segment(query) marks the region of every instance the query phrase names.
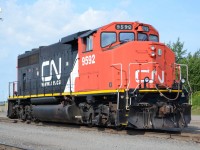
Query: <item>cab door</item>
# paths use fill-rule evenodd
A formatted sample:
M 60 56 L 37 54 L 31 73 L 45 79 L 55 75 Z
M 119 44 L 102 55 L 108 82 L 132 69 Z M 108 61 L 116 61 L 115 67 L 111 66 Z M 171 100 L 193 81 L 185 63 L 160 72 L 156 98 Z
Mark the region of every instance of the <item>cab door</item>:
M 92 34 L 86 34 L 80 37 L 79 40 L 79 48 L 78 52 L 79 62 L 79 78 L 77 78 L 77 88 L 75 88 L 79 91 L 85 91 L 94 90 L 98 90 L 99 86 L 99 68 L 97 64 L 97 57 L 98 53 L 97 52 L 94 48 L 94 44 L 93 44 L 95 39 L 94 36 L 94 34 L 90 33 Z

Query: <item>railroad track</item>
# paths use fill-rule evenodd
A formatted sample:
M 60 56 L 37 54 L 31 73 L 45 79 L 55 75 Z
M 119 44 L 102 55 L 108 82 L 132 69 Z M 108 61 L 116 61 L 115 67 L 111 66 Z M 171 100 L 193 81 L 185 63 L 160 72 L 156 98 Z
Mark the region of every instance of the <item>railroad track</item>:
M 113 128 L 95 127 L 90 127 L 82 125 L 71 124 L 44 122 L 34 123 L 36 122 L 31 122 L 31 126 L 32 125 L 41 126 L 50 126 L 58 128 L 69 129 L 69 128 L 82 130 L 85 131 L 90 131 L 101 132 L 111 134 L 122 134 L 135 135 L 139 135 L 149 137 L 164 138 L 169 139 L 173 139 L 187 141 L 191 141 L 195 142 L 200 143 L 200 131 L 189 130 L 180 132 L 176 131 L 172 131 L 156 130 L 143 130 L 133 129 L 127 128 L 123 130 L 117 130 Z M 0 124 L 1 122 L 8 123 L 30 123 L 30 122 L 23 122 L 19 120 L 15 119 L 4 118 L 0 117 Z

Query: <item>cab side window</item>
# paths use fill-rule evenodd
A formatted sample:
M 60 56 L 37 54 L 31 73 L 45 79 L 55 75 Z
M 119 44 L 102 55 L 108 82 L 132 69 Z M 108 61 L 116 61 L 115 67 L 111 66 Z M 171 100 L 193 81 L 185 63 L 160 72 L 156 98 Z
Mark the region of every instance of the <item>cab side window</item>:
M 88 36 L 83 38 L 84 48 L 83 47 L 84 51 L 84 52 L 88 52 L 93 50 L 93 36 Z

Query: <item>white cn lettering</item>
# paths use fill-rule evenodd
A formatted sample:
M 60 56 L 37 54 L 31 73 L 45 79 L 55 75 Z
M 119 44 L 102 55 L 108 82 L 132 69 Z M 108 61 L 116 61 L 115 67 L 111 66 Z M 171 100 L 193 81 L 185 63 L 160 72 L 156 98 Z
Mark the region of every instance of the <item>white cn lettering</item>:
M 141 73 L 147 73 L 151 72 L 148 70 L 136 70 L 135 75 L 135 79 L 137 83 L 142 83 L 144 82 L 143 78 L 142 80 L 139 80 L 139 72 L 141 71 Z M 152 79 L 150 79 L 149 83 L 153 83 L 154 79 L 154 77 L 155 71 L 152 71 Z
M 43 82 L 47 81 L 51 81 L 52 80 L 53 70 L 55 71 L 55 74 L 58 80 L 61 78 L 61 58 L 59 58 L 59 71 L 57 70 L 54 60 L 48 61 L 44 61 L 42 64 L 42 68 L 41 72 L 42 80 Z M 45 66 L 50 66 L 50 73 L 49 74 L 51 75 L 44 77 L 44 70 Z
M 158 74 L 158 77 L 160 83 L 164 83 L 164 71 L 162 71 L 162 80 Z
M 156 74 L 160 83 L 164 83 L 164 71 L 162 71 L 162 80 L 161 78 L 158 74 L 157 76 L 157 73 L 154 69 L 151 73 L 150 70 L 136 70 L 135 73 L 135 81 L 138 83 L 143 83 L 144 81 L 144 79 L 140 79 L 139 81 L 139 74 L 141 71 L 141 75 L 143 73 L 149 74 L 149 78 L 151 75 L 151 78 L 149 82 L 149 83 L 153 83 L 155 80 L 155 76 Z

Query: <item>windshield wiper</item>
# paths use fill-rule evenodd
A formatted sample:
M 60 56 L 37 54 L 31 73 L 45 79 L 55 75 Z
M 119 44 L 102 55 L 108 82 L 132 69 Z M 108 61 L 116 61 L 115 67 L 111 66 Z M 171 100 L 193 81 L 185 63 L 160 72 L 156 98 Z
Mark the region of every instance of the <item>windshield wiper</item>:
M 112 41 L 114 42 L 111 42 L 108 46 L 109 49 L 116 41 Z
M 126 43 L 134 40 L 127 39 L 123 39 L 125 40 L 122 40 L 121 39 L 120 44 Z

